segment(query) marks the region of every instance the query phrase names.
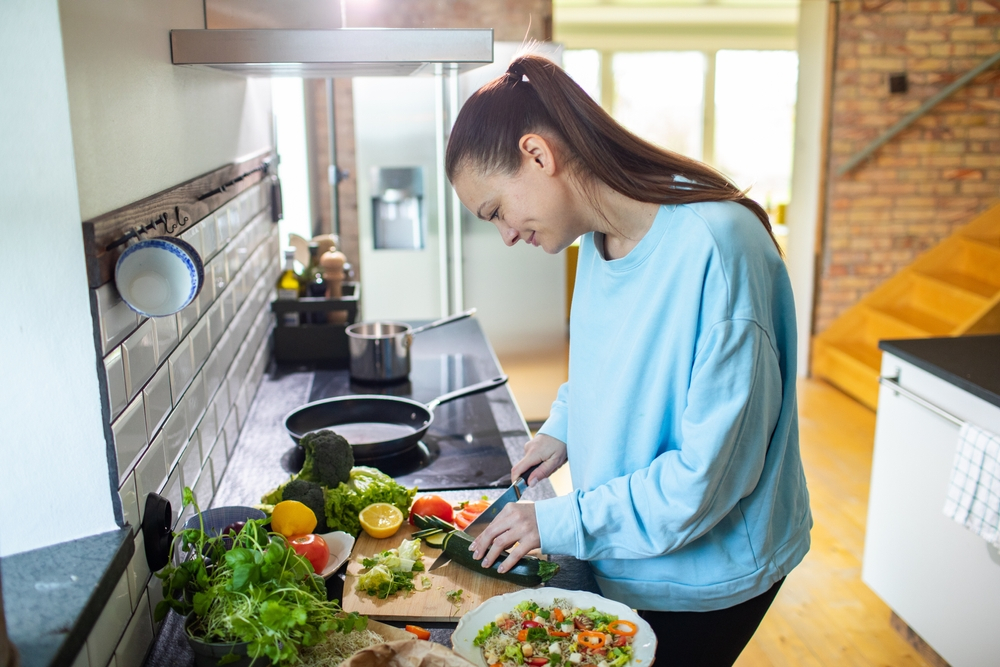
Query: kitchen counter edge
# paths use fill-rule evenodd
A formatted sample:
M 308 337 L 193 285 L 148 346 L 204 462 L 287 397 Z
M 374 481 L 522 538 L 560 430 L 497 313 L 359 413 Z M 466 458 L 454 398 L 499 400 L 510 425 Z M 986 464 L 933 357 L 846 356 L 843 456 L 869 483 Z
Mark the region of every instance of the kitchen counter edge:
M 970 336 L 879 341 L 879 348 L 932 374 L 1000 408 L 1000 335 L 977 335 Z

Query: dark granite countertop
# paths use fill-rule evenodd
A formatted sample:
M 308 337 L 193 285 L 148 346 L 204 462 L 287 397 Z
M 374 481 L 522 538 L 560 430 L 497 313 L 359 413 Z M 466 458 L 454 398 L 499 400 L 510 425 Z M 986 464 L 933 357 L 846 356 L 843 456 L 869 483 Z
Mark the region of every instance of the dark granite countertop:
M 22 667 L 37 667 L 72 664 L 129 563 L 134 551 L 131 528 L 125 528 L 4 557 L 1 561 L 3 600 L 8 633 L 13 644 L 18 648 Z
M 288 475 L 283 458 L 287 456 L 291 443 L 282 423 L 286 414 L 309 401 L 317 369 L 306 366 L 292 368 L 272 366 L 266 374 L 255 398 L 235 451 L 213 501 L 213 506 L 251 505 L 259 501 L 261 494 L 285 481 Z M 500 374 L 499 362 L 476 319 L 469 319 L 421 333 L 415 339 L 412 350 L 413 356 L 463 355 L 474 358 L 491 373 Z M 491 411 L 511 463 L 519 459 L 530 436 L 527 426 L 508 387 L 501 387 L 487 394 Z M 193 657 L 183 635 L 181 619 L 172 613 L 165 621 L 157 641 L 146 662 L 147 667 L 172 665 L 187 667 L 193 664 Z M 599 592 L 589 565 L 572 557 L 553 557 L 563 568 L 547 585 L 569 589 Z M 454 623 L 425 624 L 435 641 L 449 646 Z M 527 492 L 525 499 L 538 500 L 556 495 L 547 480 Z M 469 491 L 434 491 L 434 493 L 455 502 L 469 499 Z M 335 576 L 327 584 L 332 597 L 339 598 L 342 592 L 343 580 Z M 497 498 L 505 488 L 476 488 L 475 495 Z
M 955 337 L 881 341 L 879 346 L 882 350 L 894 355 L 1000 408 L 1000 335 L 980 335 Z

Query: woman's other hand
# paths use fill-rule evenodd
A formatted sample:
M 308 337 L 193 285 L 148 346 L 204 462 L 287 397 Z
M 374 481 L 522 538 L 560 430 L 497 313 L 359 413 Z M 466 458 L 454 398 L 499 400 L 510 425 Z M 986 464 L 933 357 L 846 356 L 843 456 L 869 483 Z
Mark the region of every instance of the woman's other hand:
M 548 477 L 564 464 L 567 460 L 566 443 L 545 434 L 538 434 L 525 445 L 525 456 L 512 467 L 511 476 L 512 480 L 516 480 L 523 475 L 525 471 L 538 464 L 538 468 L 532 473 L 527 480 L 529 486 L 533 486 L 539 481 Z
M 533 549 L 540 547 L 540 540 L 533 503 L 510 503 L 493 519 L 469 547 L 476 559 L 482 558 L 482 566 L 487 569 L 499 558 L 504 550 L 510 549 L 510 553 L 499 567 L 499 572 L 507 572 L 525 555 Z

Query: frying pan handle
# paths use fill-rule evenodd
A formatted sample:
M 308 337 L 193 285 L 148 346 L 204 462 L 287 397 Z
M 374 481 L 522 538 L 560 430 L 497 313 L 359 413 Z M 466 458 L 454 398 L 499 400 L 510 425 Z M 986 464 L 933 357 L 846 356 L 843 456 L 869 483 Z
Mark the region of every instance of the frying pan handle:
M 476 313 L 477 309 L 476 308 L 472 308 L 461 313 L 443 318 L 422 326 L 412 329 L 409 333 L 411 336 L 429 329 L 434 328 L 460 320 L 470 317 Z
M 472 385 L 443 395 L 427 403 L 426 406 L 428 410 L 432 411 L 439 405 L 467 396 L 485 392 L 501 386 L 507 383 L 508 379 L 508 375 L 501 375 L 501 376 Z

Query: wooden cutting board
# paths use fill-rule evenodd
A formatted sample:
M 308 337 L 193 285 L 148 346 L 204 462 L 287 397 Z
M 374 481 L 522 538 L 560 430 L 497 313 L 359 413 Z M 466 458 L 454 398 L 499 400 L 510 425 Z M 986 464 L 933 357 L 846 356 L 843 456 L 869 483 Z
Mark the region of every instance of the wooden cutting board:
M 347 569 L 342 607 L 347 612 L 357 612 L 376 619 L 433 622 L 457 621 L 460 616 L 473 609 L 489 598 L 523 589 L 523 587 L 486 576 L 452 562 L 432 572 L 426 571 L 441 552 L 425 544 L 421 544 L 425 571 L 416 573 L 414 579 L 417 590 L 397 593 L 382 601 L 356 589 L 359 574 L 362 568 L 359 558 L 372 556 L 384 550 L 397 548 L 404 539 L 409 539 L 416 528 L 405 523 L 394 536 L 383 539 L 375 539 L 362 532 L 357 539 Z M 461 604 L 455 605 L 446 598 L 447 591 L 463 590 Z M 432 584 L 425 591 L 421 580 L 424 575 L 430 578 Z

